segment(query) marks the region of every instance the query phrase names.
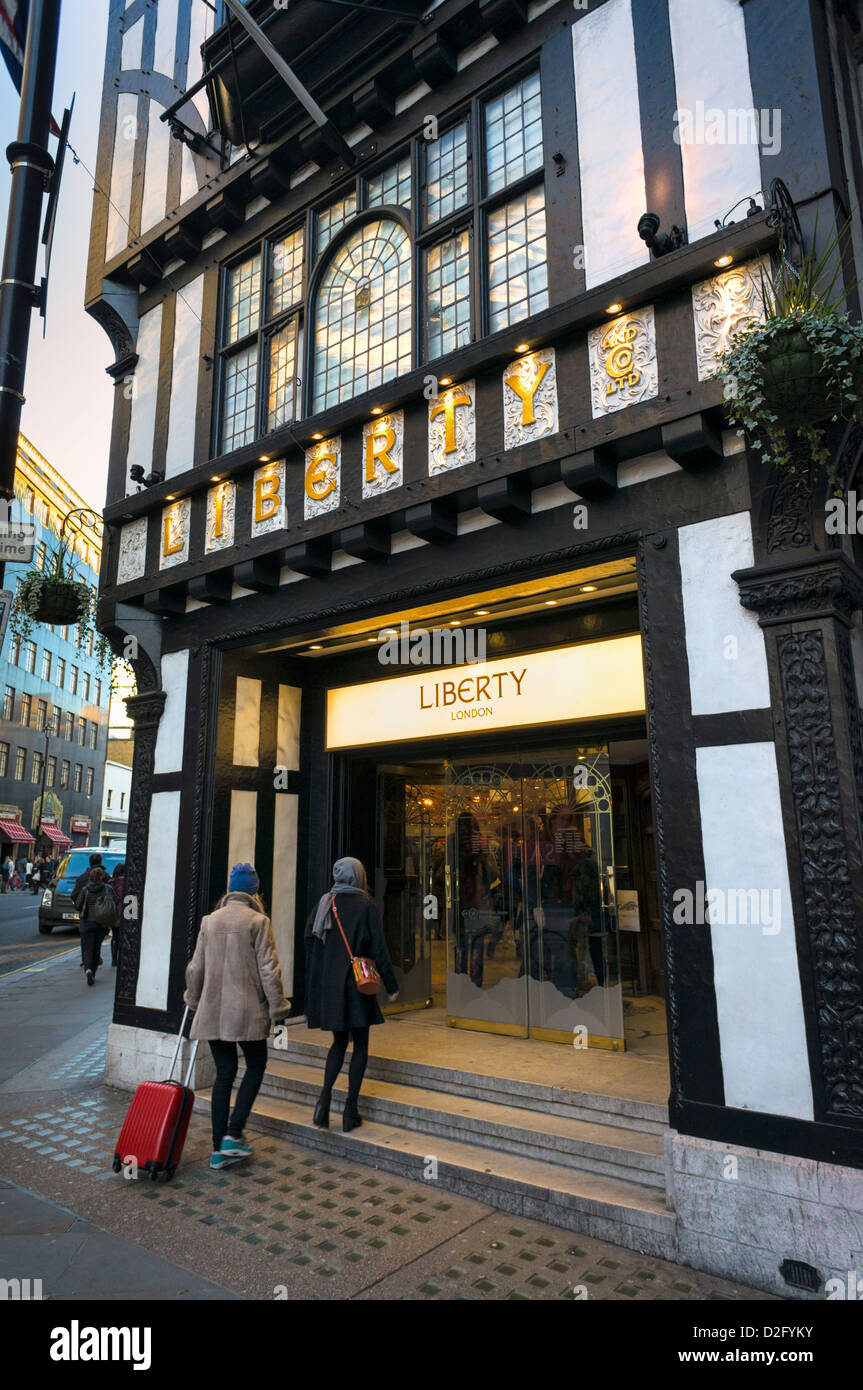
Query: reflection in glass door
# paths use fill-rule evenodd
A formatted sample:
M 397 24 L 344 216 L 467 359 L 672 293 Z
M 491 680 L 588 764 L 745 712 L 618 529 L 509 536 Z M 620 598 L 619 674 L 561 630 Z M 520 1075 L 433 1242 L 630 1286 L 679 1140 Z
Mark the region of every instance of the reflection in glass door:
M 623 1045 L 623 1004 L 620 984 L 612 843 L 611 798 L 607 748 L 579 748 L 533 761 L 450 762 L 446 764 L 447 1019 L 457 1026 L 620 1049 Z

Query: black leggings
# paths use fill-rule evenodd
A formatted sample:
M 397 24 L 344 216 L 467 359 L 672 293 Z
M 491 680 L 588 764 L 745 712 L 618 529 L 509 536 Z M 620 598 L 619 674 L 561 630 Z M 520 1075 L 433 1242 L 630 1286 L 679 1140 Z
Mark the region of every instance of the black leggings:
M 217 1072 L 211 1095 L 211 1114 L 214 1152 L 218 1152 L 226 1135 L 239 1140 L 261 1085 L 267 1063 L 267 1040 L 240 1042 L 244 1057 L 246 1070 L 238 1091 L 236 1101 L 229 1120 L 230 1097 L 238 1068 L 237 1042 L 210 1039 L 210 1046 Z
M 353 1040 L 353 1049 L 349 1069 L 348 1095 L 346 1105 L 354 1108 L 357 1102 L 368 1059 L 369 1039 L 369 1026 L 333 1032 L 333 1041 L 326 1060 L 323 1093 L 328 1102 L 332 1088 L 344 1062 L 349 1038 Z

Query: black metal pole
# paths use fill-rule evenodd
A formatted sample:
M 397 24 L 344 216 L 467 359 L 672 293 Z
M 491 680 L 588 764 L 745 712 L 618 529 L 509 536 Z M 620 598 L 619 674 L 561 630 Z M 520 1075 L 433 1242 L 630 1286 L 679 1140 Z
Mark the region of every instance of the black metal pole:
M 54 163 L 48 149 L 61 0 L 31 0 L 23 71 L 18 136 L 6 149 L 11 168 L 11 186 L 0 292 L 0 497 L 11 499 L 14 495 L 14 479 L 32 309 L 39 302 L 39 292 L 34 283 L 40 234 L 43 195 Z

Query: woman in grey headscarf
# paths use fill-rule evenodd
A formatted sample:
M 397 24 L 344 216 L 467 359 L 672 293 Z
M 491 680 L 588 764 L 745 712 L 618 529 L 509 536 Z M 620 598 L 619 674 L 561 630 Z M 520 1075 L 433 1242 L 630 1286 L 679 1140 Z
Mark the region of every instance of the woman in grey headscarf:
M 356 1106 L 367 1062 L 370 1026 L 384 1021 L 376 996 L 359 993 L 350 964 L 354 956 L 368 956 L 374 960 L 391 1003 L 397 998 L 398 988 L 386 946 L 377 909 L 370 896 L 364 866 L 355 858 L 343 857 L 333 865 L 333 883 L 308 918 L 305 933 L 306 961 L 306 1015 L 309 1027 L 333 1031 L 334 1039 L 326 1060 L 324 1085 L 314 1113 L 314 1124 L 328 1128 L 332 1088 L 344 1062 L 349 1036 L 353 1043 L 347 1095 L 343 1113 L 343 1130 L 350 1131 L 361 1123 Z

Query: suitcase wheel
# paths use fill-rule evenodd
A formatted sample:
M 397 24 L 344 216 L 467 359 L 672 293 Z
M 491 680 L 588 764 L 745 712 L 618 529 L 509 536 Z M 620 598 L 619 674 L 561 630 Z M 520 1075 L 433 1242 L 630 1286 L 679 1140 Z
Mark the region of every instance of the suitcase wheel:
M 166 1181 L 172 1180 L 176 1171 L 176 1165 L 166 1169 L 165 1175 Z
M 115 1153 L 112 1164 L 113 1170 L 116 1173 L 120 1172 L 122 1164 L 120 1154 Z
M 151 1181 L 157 1181 L 159 1176 L 157 1168 L 150 1168 L 150 1177 Z

